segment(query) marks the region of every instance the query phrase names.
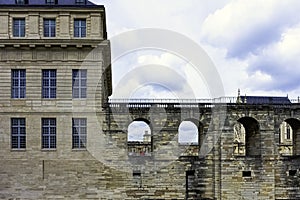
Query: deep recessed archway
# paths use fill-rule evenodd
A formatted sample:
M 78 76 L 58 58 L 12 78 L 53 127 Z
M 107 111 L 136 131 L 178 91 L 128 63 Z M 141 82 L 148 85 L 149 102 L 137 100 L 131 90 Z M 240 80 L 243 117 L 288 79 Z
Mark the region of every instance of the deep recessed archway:
M 297 119 L 293 118 L 289 118 L 287 119 L 281 123 L 280 128 L 280 143 L 283 149 L 282 154 L 289 155 L 300 155 L 300 146 L 299 148 L 300 142 L 300 138 L 299 134 L 300 128 L 300 121 Z
M 261 155 L 261 141 L 259 128 L 259 124 L 256 119 L 255 119 L 251 117 L 243 117 L 239 119 L 238 122 L 242 124 L 245 130 L 245 152 L 246 156 L 257 156 Z

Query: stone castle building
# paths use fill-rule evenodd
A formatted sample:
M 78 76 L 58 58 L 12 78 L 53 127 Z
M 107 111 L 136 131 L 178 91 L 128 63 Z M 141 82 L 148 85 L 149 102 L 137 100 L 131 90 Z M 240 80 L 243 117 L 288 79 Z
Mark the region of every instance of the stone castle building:
M 146 101 L 142 102 L 107 100 L 112 93 L 110 59 L 110 46 L 106 33 L 105 8 L 85 0 L 0 0 L 0 177 L 0 199 L 201 199 L 300 199 L 300 138 L 299 134 L 300 122 L 300 101 L 291 102 L 287 97 L 273 97 L 239 96 L 236 98 L 220 99 L 223 103 L 188 101 L 169 102 L 165 100 Z M 135 141 L 129 139 L 130 134 L 129 127 L 132 122 L 143 122 L 150 130 L 142 133 L 143 138 Z M 193 140 L 181 140 L 183 133 L 180 129 L 181 123 L 191 123 L 196 130 Z

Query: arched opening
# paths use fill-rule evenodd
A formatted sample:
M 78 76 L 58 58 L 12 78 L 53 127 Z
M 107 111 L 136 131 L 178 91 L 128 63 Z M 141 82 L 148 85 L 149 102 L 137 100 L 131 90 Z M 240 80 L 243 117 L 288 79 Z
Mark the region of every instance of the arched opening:
M 298 136 L 300 129 L 300 122 L 298 119 L 292 118 L 288 118 L 290 119 L 287 119 L 280 124 L 280 146 L 279 153 L 282 155 L 300 155 L 300 148 L 298 147 L 300 144 L 300 136 Z
M 259 124 L 254 118 L 248 117 L 243 117 L 238 120 L 238 122 L 242 124 L 245 131 L 245 155 L 248 156 L 257 156 L 261 155 L 261 140 L 259 130 Z
M 129 124 L 128 129 L 127 139 L 128 155 L 131 156 L 151 156 L 152 148 L 152 136 L 151 131 L 150 124 L 147 120 L 143 119 L 137 119 L 135 120 Z
M 203 140 L 203 125 L 197 120 L 191 119 L 187 119 L 183 121 L 182 121 L 178 128 L 178 143 L 181 147 L 183 151 L 180 156 L 198 156 L 199 154 L 200 146 Z
M 198 145 L 199 143 L 199 131 L 197 126 L 193 122 L 189 121 L 182 121 L 178 129 L 178 143 L 181 145 Z

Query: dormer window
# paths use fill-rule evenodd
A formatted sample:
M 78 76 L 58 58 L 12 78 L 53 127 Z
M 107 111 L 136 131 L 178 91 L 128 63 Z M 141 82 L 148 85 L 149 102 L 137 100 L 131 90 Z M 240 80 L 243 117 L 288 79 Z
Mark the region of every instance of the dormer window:
M 75 0 L 75 3 L 78 4 L 86 4 L 86 0 Z
M 16 4 L 21 5 L 28 4 L 28 0 L 16 0 L 16 2 L 15 0 Z
M 44 2 L 48 5 L 57 5 L 58 4 L 58 0 L 44 0 L 47 2 Z

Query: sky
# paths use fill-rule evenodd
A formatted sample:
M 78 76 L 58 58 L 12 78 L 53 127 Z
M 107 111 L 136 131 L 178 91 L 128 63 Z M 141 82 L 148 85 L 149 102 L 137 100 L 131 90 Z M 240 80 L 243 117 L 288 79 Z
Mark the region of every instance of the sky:
M 182 41 L 173 41 L 175 45 L 180 43 L 193 41 L 204 51 L 212 62 L 216 71 L 208 77 L 202 71 L 212 66 L 200 66 L 200 73 L 189 59 L 182 55 L 174 53 L 172 48 L 168 49 L 152 48 L 140 48 L 113 59 L 112 64 L 113 98 L 214 98 L 211 83 L 215 80 L 221 79 L 223 96 L 236 96 L 239 88 L 242 95 L 253 96 L 259 95 L 268 96 L 287 96 L 291 99 L 296 99 L 300 94 L 300 0 L 253 0 L 249 1 L 241 0 L 106 0 L 92 0 L 92 2 L 105 6 L 108 36 L 113 46 L 119 36 L 131 31 L 137 31 L 147 28 L 151 28 L 170 31 L 170 38 L 177 38 L 173 33 L 180 34 L 187 38 Z M 193 141 L 197 135 L 197 130 L 193 125 L 183 122 L 179 128 L 185 137 L 178 138 L 182 141 Z M 143 130 L 149 130 L 148 126 L 135 121 L 127 130 L 132 133 L 131 139 L 142 140 Z M 132 37 L 123 39 L 125 45 L 132 42 Z M 161 41 L 169 39 L 165 36 Z M 192 47 L 190 54 L 194 53 Z M 114 47 L 111 52 L 114 54 Z M 213 80 L 208 83 L 208 79 Z
M 287 0 L 283 1 L 275 0 L 253 0 L 249 1 L 241 0 L 213 0 L 207 1 L 199 0 L 92 0 L 92 2 L 106 6 L 106 15 L 108 38 L 114 42 L 114 38 L 127 32 L 148 28 L 153 28 L 171 31 L 178 33 L 193 41 L 203 49 L 212 61 L 221 79 L 225 96 L 236 96 L 239 87 L 242 95 L 288 96 L 295 99 L 300 95 L 300 17 L 299 13 L 300 7 L 300 0 Z M 177 98 L 181 97 L 194 98 L 207 98 L 212 97 L 209 85 L 207 85 L 206 78 L 196 73 L 189 61 L 169 51 L 156 49 L 141 49 L 127 54 L 113 61 L 112 65 L 113 85 L 114 90 L 113 97 L 118 98 Z M 154 70 L 153 74 L 146 70 L 149 65 L 162 66 L 162 70 Z M 181 79 L 172 77 L 179 75 Z M 186 93 L 191 88 L 192 92 Z

